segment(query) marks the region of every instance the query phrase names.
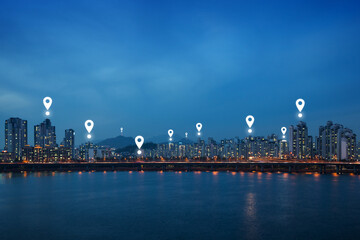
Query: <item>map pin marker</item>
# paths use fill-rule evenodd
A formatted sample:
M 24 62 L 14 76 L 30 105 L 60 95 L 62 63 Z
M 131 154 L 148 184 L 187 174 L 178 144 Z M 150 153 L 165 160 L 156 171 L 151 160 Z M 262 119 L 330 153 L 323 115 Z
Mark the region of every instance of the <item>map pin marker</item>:
M 281 131 L 283 134 L 283 138 L 285 138 L 285 134 L 287 130 L 287 128 L 286 127 L 282 127 L 281 130 Z
M 170 138 L 169 140 L 172 141 L 172 137 L 174 132 L 172 129 L 169 129 L 168 132 L 168 134 Z
M 141 154 L 141 150 L 140 150 L 144 142 L 144 138 L 142 136 L 138 136 L 135 138 L 135 142 L 139 150 L 136 152 L 140 155 Z
M 305 105 L 305 101 L 302 99 L 297 99 L 296 102 L 296 106 L 299 111 L 298 117 L 302 118 L 301 117 L 303 116 L 302 113 L 301 113 Z
M 92 120 L 89 120 L 85 121 L 85 127 L 89 134 L 88 133 L 87 138 L 91 139 L 89 138 L 91 138 L 91 134 L 90 134 L 94 126 L 94 122 Z
M 254 122 L 254 117 L 252 115 L 248 115 L 246 118 L 246 122 L 249 128 L 248 131 L 250 134 L 252 131 L 252 129 L 251 128 Z
M 198 135 L 200 135 L 200 132 L 202 128 L 202 124 L 201 123 L 197 123 L 196 126 L 196 127 L 198 131 Z
M 43 103 L 45 107 L 47 110 L 45 114 L 48 116 L 50 115 L 50 112 L 48 111 L 50 108 L 52 104 L 52 99 L 50 97 L 46 97 L 43 99 Z

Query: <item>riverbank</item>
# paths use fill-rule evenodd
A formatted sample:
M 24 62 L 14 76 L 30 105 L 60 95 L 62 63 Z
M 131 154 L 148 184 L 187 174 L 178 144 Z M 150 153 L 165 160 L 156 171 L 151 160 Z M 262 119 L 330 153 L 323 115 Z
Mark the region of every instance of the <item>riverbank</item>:
M 313 172 L 323 174 L 333 173 L 342 174 L 360 174 L 360 166 L 357 162 L 353 163 L 325 162 L 318 163 L 296 162 L 218 162 L 151 162 L 113 163 L 109 162 L 107 163 L 17 163 L 11 164 L 7 163 L 0 164 L 0 172 L 46 171 L 239 171 L 250 172 L 254 171 L 259 172 L 284 172 L 288 173 L 303 172 Z

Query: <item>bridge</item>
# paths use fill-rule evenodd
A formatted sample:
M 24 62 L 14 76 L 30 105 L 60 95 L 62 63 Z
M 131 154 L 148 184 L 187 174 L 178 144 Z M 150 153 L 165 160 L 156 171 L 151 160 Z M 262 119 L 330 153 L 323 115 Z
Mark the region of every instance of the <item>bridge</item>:
M 100 162 L 95 163 L 0 163 L 0 172 L 47 171 L 241 171 L 250 172 L 254 171 L 259 172 L 281 172 L 294 173 L 311 172 L 323 174 L 332 173 L 343 174 L 350 173 L 358 175 L 359 174 L 360 164 L 356 162 L 275 162 Z

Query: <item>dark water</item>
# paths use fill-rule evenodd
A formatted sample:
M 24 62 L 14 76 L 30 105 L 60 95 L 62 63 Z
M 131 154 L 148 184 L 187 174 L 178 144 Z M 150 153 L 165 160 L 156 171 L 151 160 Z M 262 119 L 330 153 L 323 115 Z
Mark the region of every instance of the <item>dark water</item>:
M 360 177 L 348 175 L 336 176 L 332 175 L 304 174 L 218 173 L 204 172 L 200 173 L 148 172 L 111 172 L 53 173 L 12 174 L 0 174 L 0 239 L 169 239 L 356 239 L 360 229 Z

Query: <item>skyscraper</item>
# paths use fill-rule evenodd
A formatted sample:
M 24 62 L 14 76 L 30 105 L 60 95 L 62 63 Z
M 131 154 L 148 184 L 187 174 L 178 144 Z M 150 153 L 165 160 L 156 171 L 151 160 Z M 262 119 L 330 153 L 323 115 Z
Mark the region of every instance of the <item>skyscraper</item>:
M 5 150 L 14 154 L 14 157 L 18 160 L 19 160 L 21 156 L 22 149 L 26 144 L 27 146 L 27 121 L 19 118 L 11 118 L 5 121 Z
M 308 129 L 305 122 L 300 121 L 297 125 L 296 127 L 292 126 L 290 126 L 289 131 L 289 147 L 291 154 L 295 157 L 299 159 L 304 159 L 310 157 L 309 145 L 313 144 L 309 143 L 308 134 Z
M 333 124 L 331 121 L 328 121 L 326 125 L 324 126 L 320 126 L 319 129 L 319 139 L 318 141 L 319 153 L 320 158 L 328 160 L 330 159 L 330 154 L 331 136 L 331 128 Z
M 334 124 L 329 120 L 325 126 L 320 126 L 319 131 L 319 154 L 322 159 L 331 160 L 338 160 L 336 161 L 345 160 L 355 160 L 356 139 L 356 135 L 349 129 L 344 127 L 340 124 Z
M 288 155 L 288 143 L 287 141 L 283 139 L 284 140 L 279 140 L 279 146 L 280 144 L 279 149 L 280 147 L 279 152 L 279 157 L 282 159 L 286 159 L 286 158 Z
M 338 155 L 337 159 L 338 161 L 347 160 L 355 160 L 356 158 L 356 134 L 353 133 L 353 131 L 347 128 L 343 128 L 339 134 L 339 138 Z
M 64 143 L 64 147 L 72 149 L 71 150 L 71 155 L 72 159 L 74 158 L 74 154 L 75 140 L 75 133 L 73 129 L 66 129 L 65 132 Z
M 296 137 L 297 131 L 293 125 L 292 124 L 289 128 L 289 145 L 288 143 L 289 150 L 291 155 L 294 155 L 295 150 L 296 146 Z
M 55 128 L 56 127 L 51 125 L 51 121 L 48 119 L 47 118 L 44 122 L 39 125 L 35 125 L 34 128 L 34 144 L 35 146 L 46 147 L 55 147 L 57 146 L 56 141 L 56 137 Z

